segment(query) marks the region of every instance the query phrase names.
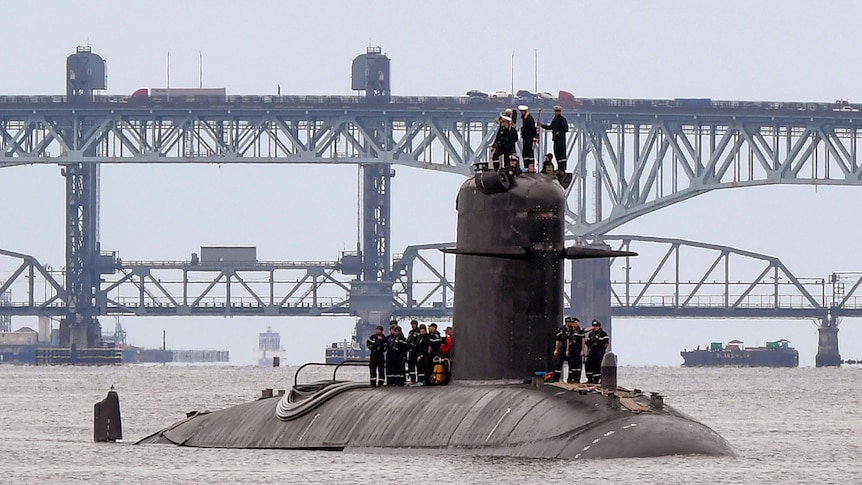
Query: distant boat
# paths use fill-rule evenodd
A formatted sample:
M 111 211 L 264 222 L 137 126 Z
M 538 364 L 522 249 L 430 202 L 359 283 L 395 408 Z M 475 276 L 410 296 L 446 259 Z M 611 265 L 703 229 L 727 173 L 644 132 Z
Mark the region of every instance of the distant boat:
M 274 365 L 274 358 L 277 357 L 280 364 L 286 357 L 286 353 L 285 349 L 281 347 L 280 337 L 280 333 L 272 331 L 272 327 L 267 327 L 267 331 L 259 333 L 259 346 L 257 354 L 257 361 L 259 366 L 269 367 Z
M 334 342 L 325 348 L 325 364 L 339 364 L 347 360 L 359 360 L 367 358 L 361 347 L 352 340 L 346 340 L 346 339 L 340 342 Z
M 350 340 L 346 339 L 339 342 L 335 342 L 325 347 L 325 364 L 336 365 L 348 360 L 368 360 L 368 351 L 360 342 L 356 332 L 356 326 Z
M 767 343 L 766 347 L 745 347 L 743 342 L 739 340 L 732 340 L 725 346 L 720 342 L 712 342 L 708 348 L 681 351 L 680 354 L 684 360 L 683 367 L 706 367 L 715 366 L 738 367 L 798 367 L 798 353 L 796 349 L 789 346 L 790 341 L 783 339 Z

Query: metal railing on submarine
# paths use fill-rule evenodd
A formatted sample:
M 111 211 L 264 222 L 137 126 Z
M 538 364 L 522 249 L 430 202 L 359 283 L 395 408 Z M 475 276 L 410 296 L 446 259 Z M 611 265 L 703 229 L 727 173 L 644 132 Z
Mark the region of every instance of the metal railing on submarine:
M 350 390 L 370 387 L 370 382 L 344 381 L 337 380 L 337 372 L 344 366 L 368 365 L 368 360 L 346 360 L 338 364 L 332 364 L 313 362 L 304 364 L 298 368 L 294 376 L 294 383 L 292 389 L 281 397 L 276 408 L 276 416 L 281 421 L 291 421 L 305 415 L 318 407 L 323 403 L 342 393 Z M 334 367 L 332 378 L 328 380 L 321 380 L 299 385 L 299 376 L 302 370 L 311 366 L 330 366 Z

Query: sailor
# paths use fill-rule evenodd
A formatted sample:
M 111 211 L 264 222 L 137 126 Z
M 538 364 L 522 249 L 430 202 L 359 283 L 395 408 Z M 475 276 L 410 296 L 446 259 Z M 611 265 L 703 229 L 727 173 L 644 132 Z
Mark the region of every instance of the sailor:
M 561 106 L 554 106 L 554 116 L 549 124 L 541 124 L 541 128 L 552 130 L 553 151 L 557 161 L 557 169 L 562 172 L 566 171 L 567 164 L 566 134 L 568 131 L 568 121 L 561 115 Z
M 409 351 L 407 361 L 407 371 L 411 383 L 416 383 L 417 369 L 416 360 L 417 362 L 419 331 L 419 323 L 416 319 L 410 321 L 411 328 L 406 337 L 409 345 Z
M 521 153 L 524 160 L 524 166 L 528 167 L 535 164 L 534 153 L 534 146 L 537 142 L 537 129 L 535 121 L 531 113 L 529 113 L 527 105 L 519 105 L 518 109 L 521 115 L 522 123 L 520 130 L 522 143 Z
M 602 359 L 609 344 L 609 336 L 601 327 L 601 322 L 594 318 L 592 325 L 586 338 L 586 345 L 589 352 L 584 366 L 586 372 L 587 382 L 596 384 L 600 383 L 601 377 L 601 365 Z
M 571 320 L 567 337 L 567 352 L 568 374 L 567 383 L 580 383 L 583 360 L 586 352 L 585 331 L 579 327 L 579 319 L 575 317 L 569 317 Z
M 511 120 L 511 124 L 514 129 L 516 126 L 517 118 L 512 108 L 506 108 L 503 113 L 504 116 L 508 116 Z
M 431 345 L 431 348 L 429 352 L 432 358 L 440 354 L 440 349 L 443 339 L 439 331 L 436 323 L 430 323 L 428 330 L 429 341 Z
M 444 329 L 445 335 L 441 344 L 440 349 L 440 353 L 448 357 L 451 356 L 452 350 L 452 338 L 453 330 L 451 326 L 448 326 Z
M 513 154 L 509 158 L 509 165 L 507 169 L 507 173 L 510 177 L 514 177 L 519 175 L 524 172 L 521 169 L 519 161 L 517 155 Z
M 565 317 L 565 324 L 558 329 L 555 338 L 555 346 L 553 354 L 554 358 L 554 367 L 552 376 L 549 382 L 559 382 L 561 378 L 563 364 L 566 359 L 567 340 L 569 320 L 572 317 Z
M 431 345 L 426 326 L 423 324 L 419 324 L 419 334 L 416 347 L 417 355 L 417 386 L 427 385 L 431 369 L 431 357 L 430 353 Z
M 387 345 L 387 338 L 383 333 L 383 326 L 379 325 L 376 328 L 375 333 L 368 337 L 366 342 L 366 346 L 369 351 L 370 383 L 372 387 L 381 387 L 385 385 L 385 365 Z
M 507 163 L 509 156 L 515 152 L 515 145 L 518 139 L 518 135 L 512 124 L 512 118 L 504 115 L 501 119 L 499 128 L 492 146 L 493 149 L 492 162 L 494 170 L 500 170 L 501 166 L 501 159 L 503 164 Z
M 402 387 L 405 383 L 405 362 L 409 347 L 407 340 L 402 331 L 400 326 L 395 326 L 390 329 L 390 335 L 388 339 L 388 346 L 386 362 L 386 374 L 388 386 Z

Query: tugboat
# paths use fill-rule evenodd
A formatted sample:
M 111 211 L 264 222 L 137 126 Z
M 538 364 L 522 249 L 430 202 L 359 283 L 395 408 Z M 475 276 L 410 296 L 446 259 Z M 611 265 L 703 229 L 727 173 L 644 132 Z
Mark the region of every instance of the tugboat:
M 720 342 L 712 342 L 708 349 L 683 350 L 680 354 L 684 360 L 683 367 L 703 367 L 716 366 L 739 367 L 798 367 L 798 353 L 796 349 L 789 346 L 789 341 L 784 339 L 766 343 L 766 347 L 745 347 L 743 342 L 739 340 L 732 340 L 725 346 Z

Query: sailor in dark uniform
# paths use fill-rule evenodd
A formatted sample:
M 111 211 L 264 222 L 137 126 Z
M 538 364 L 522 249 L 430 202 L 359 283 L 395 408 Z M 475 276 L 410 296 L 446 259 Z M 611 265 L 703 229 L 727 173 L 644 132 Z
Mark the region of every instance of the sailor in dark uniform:
M 518 159 L 517 155 L 513 154 L 509 156 L 509 164 L 507 168 L 507 173 L 510 177 L 514 177 L 519 175 L 523 172 L 520 167 L 520 163 Z
M 417 342 L 417 385 L 425 385 L 429 384 L 429 380 L 431 369 L 431 357 L 432 346 L 430 338 L 426 328 L 424 324 L 420 324 L 419 329 L 419 334 Z
M 383 333 L 383 327 L 378 325 L 374 334 L 368 337 L 366 342 L 366 346 L 369 351 L 370 383 L 372 387 L 382 387 L 385 383 L 385 367 L 387 344 L 387 338 Z
M 524 161 L 524 165 L 528 170 L 530 165 L 535 165 L 534 146 L 537 136 L 537 129 L 535 121 L 533 117 L 528 110 L 528 106 L 519 104 L 518 109 L 521 114 L 522 123 L 520 131 L 522 142 L 522 147 L 521 151 Z
M 386 361 L 386 376 L 388 385 L 397 387 L 404 386 L 405 382 L 405 363 L 409 347 L 407 340 L 402 331 L 400 326 L 396 326 L 390 329 L 390 335 L 388 339 L 388 347 Z
M 601 377 L 601 365 L 602 359 L 609 344 L 609 335 L 602 329 L 599 321 L 594 319 L 586 339 L 586 344 L 589 351 L 584 367 L 586 372 L 587 382 L 596 384 L 600 383 Z
M 499 128 L 492 146 L 493 150 L 492 161 L 494 170 L 500 170 L 502 161 L 502 168 L 505 169 L 509 159 L 509 156 L 515 152 L 515 146 L 518 139 L 518 134 L 513 125 L 512 120 L 509 116 L 502 116 Z
M 572 316 L 572 323 L 568 333 L 568 345 L 567 352 L 568 374 L 567 383 L 580 383 L 581 377 L 581 373 L 586 346 L 585 341 L 585 331 L 580 328 L 578 319 Z
M 565 320 L 566 323 L 558 329 L 555 338 L 555 346 L 553 354 L 554 358 L 554 365 L 553 374 L 550 381 L 553 382 L 559 382 L 561 378 L 563 364 L 566 359 L 566 353 L 568 337 L 569 327 L 572 317 L 566 317 Z
M 554 106 L 554 116 L 549 124 L 541 124 L 541 128 L 552 130 L 553 148 L 554 155 L 557 161 L 557 170 L 562 172 L 566 171 L 567 165 L 567 158 L 566 135 L 568 131 L 568 122 L 561 114 L 561 106 Z
M 409 350 L 407 362 L 407 371 L 411 383 L 415 383 L 417 379 L 417 367 L 416 363 L 418 354 L 419 324 L 417 320 L 411 320 L 411 329 L 406 336 L 409 346 Z

